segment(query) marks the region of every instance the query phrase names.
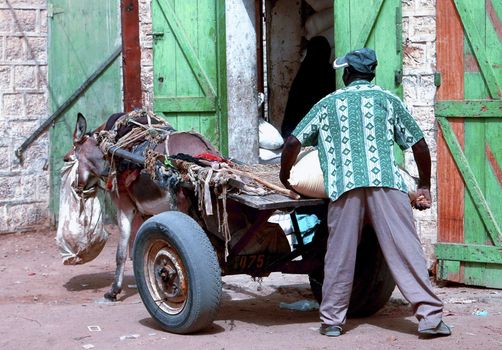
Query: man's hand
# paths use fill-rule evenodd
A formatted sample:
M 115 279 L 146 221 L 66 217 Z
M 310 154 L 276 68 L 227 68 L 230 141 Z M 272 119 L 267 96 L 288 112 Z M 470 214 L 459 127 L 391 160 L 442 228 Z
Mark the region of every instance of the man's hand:
M 425 210 L 430 208 L 431 206 L 432 200 L 429 188 L 425 187 L 422 187 L 417 189 L 416 196 L 411 202 L 412 207 L 419 210 Z
M 281 158 L 281 167 L 279 176 L 282 184 L 288 189 L 293 189 L 289 183 L 290 171 L 296 160 L 301 148 L 301 144 L 297 138 L 291 135 L 287 138 L 283 147 Z
M 417 191 L 417 198 L 412 200 L 411 204 L 415 208 L 419 210 L 424 210 L 430 208 L 432 201 L 430 191 L 430 184 L 431 164 L 430 153 L 427 144 L 423 138 L 416 143 L 416 144 L 412 146 L 412 149 L 417 166 L 419 175 L 419 183 Z

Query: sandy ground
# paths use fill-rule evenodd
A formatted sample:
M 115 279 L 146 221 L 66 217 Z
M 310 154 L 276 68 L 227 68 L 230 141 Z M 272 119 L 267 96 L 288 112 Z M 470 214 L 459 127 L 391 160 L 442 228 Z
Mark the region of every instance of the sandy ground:
M 293 311 L 280 308 L 278 304 L 313 298 L 306 276 L 274 274 L 259 283 L 244 275 L 224 277 L 224 294 L 220 312 L 212 327 L 199 334 L 184 336 L 167 333 L 161 330 L 143 305 L 137 292 L 130 262 L 127 267 L 124 292 L 120 296 L 119 302 L 111 304 L 98 303 L 113 280 L 116 235 L 111 237 L 103 252 L 96 260 L 82 266 L 63 266 L 54 243 L 54 232 L 0 235 L 0 349 L 254 349 L 484 349 L 502 349 L 502 291 L 451 286 L 435 289 L 445 303 L 445 321 L 454 327 L 454 335 L 446 338 L 422 339 L 416 334 L 417 322 L 411 315 L 411 309 L 396 290 L 388 305 L 371 318 L 349 320 L 345 328 L 346 333 L 338 338 L 328 338 L 318 334 L 319 320 L 317 311 Z

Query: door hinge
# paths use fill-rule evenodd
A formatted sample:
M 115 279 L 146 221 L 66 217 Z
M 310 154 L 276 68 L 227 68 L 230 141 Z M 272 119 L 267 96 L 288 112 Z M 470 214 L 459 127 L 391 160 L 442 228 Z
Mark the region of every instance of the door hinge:
M 53 18 L 55 14 L 60 14 L 64 13 L 64 9 L 62 8 L 56 7 L 55 8 L 53 4 L 48 4 L 47 11 L 47 15 L 49 18 Z
M 164 32 L 154 32 L 146 34 L 152 36 L 154 42 L 157 42 L 158 40 L 162 40 L 164 36 Z
M 436 87 L 440 87 L 441 85 L 441 73 L 439 72 L 435 72 L 434 75 L 434 84 Z
M 399 70 L 395 71 L 395 86 L 400 86 L 402 83 L 403 78 L 403 74 L 402 70 Z

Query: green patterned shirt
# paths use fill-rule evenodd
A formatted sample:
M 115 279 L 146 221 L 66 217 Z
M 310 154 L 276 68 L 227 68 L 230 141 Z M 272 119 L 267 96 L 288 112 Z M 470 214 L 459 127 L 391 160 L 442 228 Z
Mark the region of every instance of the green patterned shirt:
M 395 141 L 403 150 L 410 147 L 423 138 L 423 133 L 401 100 L 396 96 L 380 87 L 363 80 L 359 80 L 351 83 L 348 87 L 336 91 L 326 96 L 315 105 L 302 120 L 292 133 L 304 146 L 317 144 L 321 166 L 324 176 L 325 189 L 331 200 L 336 201 L 344 192 L 361 187 L 388 187 L 407 192 L 407 187 L 401 175 L 394 157 L 393 146 Z

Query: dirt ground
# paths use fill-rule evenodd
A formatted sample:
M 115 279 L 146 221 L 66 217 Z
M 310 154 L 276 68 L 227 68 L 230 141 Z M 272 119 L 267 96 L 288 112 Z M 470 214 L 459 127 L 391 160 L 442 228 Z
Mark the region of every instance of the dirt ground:
M 435 289 L 445 303 L 445 321 L 454 327 L 452 337 L 421 340 L 416 333 L 417 321 L 412 317 L 410 308 L 397 290 L 386 307 L 370 318 L 349 320 L 345 328 L 346 333 L 338 338 L 329 338 L 318 334 L 319 320 L 318 311 L 295 311 L 279 308 L 280 304 L 313 298 L 306 276 L 274 274 L 260 282 L 243 275 L 224 277 L 224 293 L 220 312 L 212 327 L 199 334 L 182 336 L 163 332 L 149 315 L 136 290 L 131 261 L 127 266 L 124 290 L 118 303 L 104 304 L 99 302 L 111 284 L 113 277 L 116 234 L 111 237 L 104 250 L 96 260 L 82 266 L 63 266 L 54 242 L 55 231 L 0 236 L 0 349 L 217 349 L 444 349 L 502 349 L 502 291 L 454 286 Z

